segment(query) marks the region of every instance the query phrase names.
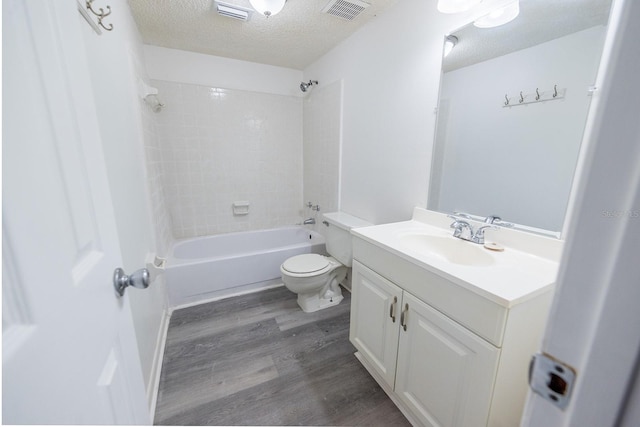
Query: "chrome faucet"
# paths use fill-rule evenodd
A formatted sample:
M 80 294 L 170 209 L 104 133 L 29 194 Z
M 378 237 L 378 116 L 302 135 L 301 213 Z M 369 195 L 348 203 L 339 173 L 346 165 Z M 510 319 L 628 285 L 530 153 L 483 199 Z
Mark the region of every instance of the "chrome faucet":
M 461 239 L 471 241 L 473 234 L 473 229 L 471 225 L 466 221 L 458 219 L 452 216 L 448 216 L 454 219 L 454 222 L 449 226 L 455 230 L 453 236 Z
M 497 221 L 501 221 L 502 219 L 501 217 L 493 215 L 489 215 L 491 216 L 487 216 L 484 220 L 484 222 L 488 224 L 492 224 Z
M 466 221 L 458 219 L 458 218 L 452 215 L 448 215 L 448 217 L 454 219 L 454 222 L 449 227 L 454 229 L 453 237 L 472 242 L 478 244 L 484 244 L 485 240 L 484 234 L 486 229 L 499 229 L 499 227 L 495 225 L 491 224 L 482 226 L 474 231 L 473 226 Z
M 499 228 L 498 226 L 492 225 L 486 225 L 478 228 L 475 232 L 471 240 L 474 243 L 480 244 L 484 244 L 485 242 L 485 238 L 484 233 L 486 229 L 494 229 L 498 230 Z
M 496 225 L 509 228 L 514 227 L 514 225 L 515 224 L 503 221 L 502 222 L 502 218 L 498 216 L 493 215 L 489 215 L 491 216 L 487 216 L 484 220 L 484 223 Z
M 316 222 L 315 218 L 307 218 L 309 219 L 305 219 L 303 222 L 304 225 L 312 225 L 316 224 Z

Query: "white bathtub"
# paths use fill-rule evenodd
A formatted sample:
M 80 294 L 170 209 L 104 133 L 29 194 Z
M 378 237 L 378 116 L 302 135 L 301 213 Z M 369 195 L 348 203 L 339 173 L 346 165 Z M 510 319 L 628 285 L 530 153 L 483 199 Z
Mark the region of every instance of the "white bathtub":
M 177 241 L 174 245 L 167 261 L 165 274 L 169 295 L 169 302 L 172 307 L 209 300 L 214 298 L 268 286 L 281 282 L 279 266 L 288 258 L 297 254 L 310 253 L 325 254 L 325 242 L 322 235 L 302 227 L 284 227 L 274 229 L 232 233 Z

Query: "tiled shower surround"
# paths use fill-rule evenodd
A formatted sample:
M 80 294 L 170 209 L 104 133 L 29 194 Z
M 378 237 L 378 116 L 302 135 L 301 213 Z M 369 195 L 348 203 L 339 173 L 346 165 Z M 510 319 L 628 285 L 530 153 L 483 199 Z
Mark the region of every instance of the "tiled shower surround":
M 173 240 L 173 236 L 172 223 L 168 211 L 163 189 L 162 177 L 161 150 L 159 144 L 156 119 L 155 114 L 147 104 L 141 99 L 142 122 L 147 171 L 147 175 L 149 194 L 154 222 L 156 242 L 156 252 L 159 256 L 163 257 L 167 256 Z
M 315 204 L 319 204 L 321 209 L 320 213 L 338 211 L 340 166 L 341 116 L 341 100 L 342 86 L 340 81 L 324 86 L 316 86 L 303 100 L 303 118 L 304 146 L 303 151 L 304 163 L 304 187 L 303 191 L 305 203 L 310 201 Z M 321 232 L 320 218 L 316 218 L 316 228 Z M 307 210 L 306 214 L 311 216 L 318 213 Z
M 156 116 L 156 123 L 163 191 L 171 222 L 174 239 L 291 225 L 300 222 L 303 211 L 302 200 L 303 173 L 302 156 L 302 98 L 153 80 L 151 84 L 159 89 L 160 97 L 165 106 Z M 249 201 L 251 211 L 245 216 L 233 215 L 232 206 L 234 201 Z

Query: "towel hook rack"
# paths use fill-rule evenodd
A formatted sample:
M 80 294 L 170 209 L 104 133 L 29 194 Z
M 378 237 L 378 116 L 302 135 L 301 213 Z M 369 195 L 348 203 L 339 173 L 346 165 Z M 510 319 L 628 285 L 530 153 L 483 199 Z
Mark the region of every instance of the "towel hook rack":
M 94 10 L 92 4 L 94 0 L 86 0 L 86 8 L 95 15 L 98 19 L 98 23 L 101 27 L 107 31 L 113 31 L 113 24 L 108 24 L 108 27 L 103 24 L 102 20 L 111 14 L 111 8 L 108 4 L 106 7 L 107 11 L 105 12 L 103 8 L 99 8 L 98 11 Z
M 547 102 L 548 101 L 565 99 L 567 88 L 558 88 L 557 83 L 552 89 L 546 90 L 542 90 L 537 86 L 534 91 L 529 92 L 519 91 L 519 96 L 508 97 L 508 93 L 504 95 L 504 101 L 502 101 L 502 107 L 507 108 L 535 103 Z

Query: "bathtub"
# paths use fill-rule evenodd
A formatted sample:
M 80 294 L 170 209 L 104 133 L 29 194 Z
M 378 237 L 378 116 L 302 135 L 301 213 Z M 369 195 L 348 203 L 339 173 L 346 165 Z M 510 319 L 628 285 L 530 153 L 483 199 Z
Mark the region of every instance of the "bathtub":
M 326 254 L 324 237 L 320 234 L 302 227 L 291 227 L 232 233 L 181 240 L 175 243 L 166 264 L 165 274 L 171 307 L 202 302 L 224 296 L 265 287 L 281 283 L 280 266 L 286 259 L 297 254 L 312 253 Z

